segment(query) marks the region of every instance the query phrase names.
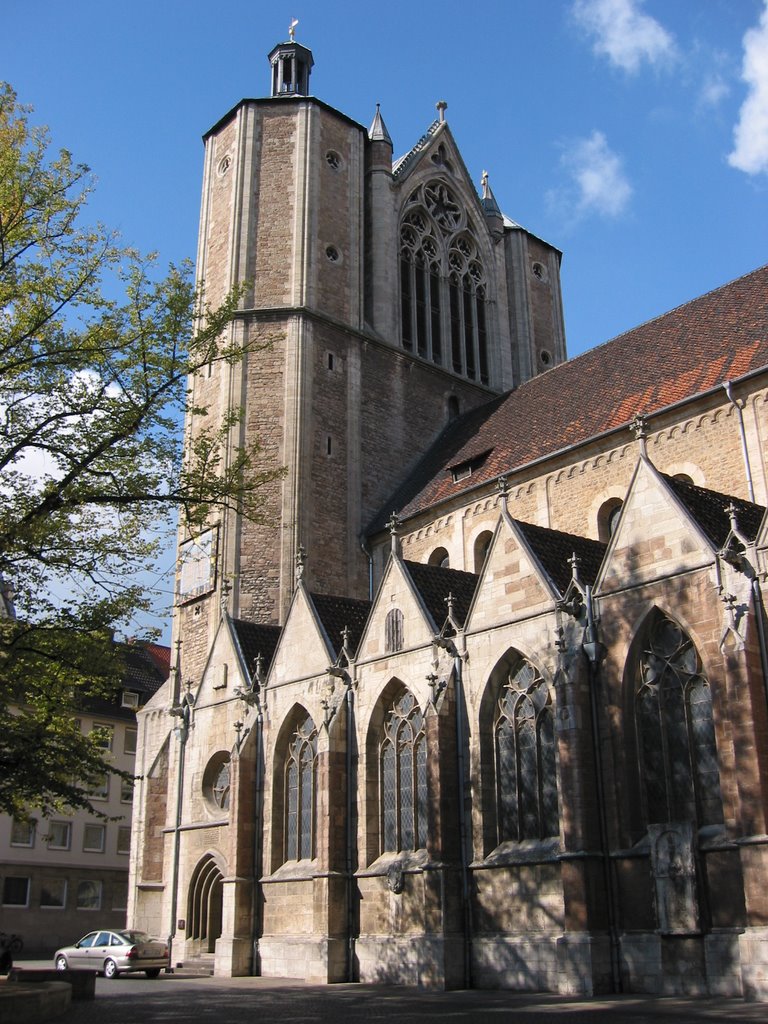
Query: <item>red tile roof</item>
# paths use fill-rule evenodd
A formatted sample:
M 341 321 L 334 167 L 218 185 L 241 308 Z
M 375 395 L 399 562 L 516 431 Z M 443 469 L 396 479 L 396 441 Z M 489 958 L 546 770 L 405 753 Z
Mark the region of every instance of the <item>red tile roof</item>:
M 404 519 L 486 481 L 630 422 L 637 413 L 649 414 L 768 365 L 768 265 L 656 318 L 530 380 L 518 388 L 470 412 L 450 424 L 370 526 L 370 532 L 377 532 L 394 509 Z M 454 482 L 450 467 L 471 460 L 490 449 L 490 454 L 469 479 Z

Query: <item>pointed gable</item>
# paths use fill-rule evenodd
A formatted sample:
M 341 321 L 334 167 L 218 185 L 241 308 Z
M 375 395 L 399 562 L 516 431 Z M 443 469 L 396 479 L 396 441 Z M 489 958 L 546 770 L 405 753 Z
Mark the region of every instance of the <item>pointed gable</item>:
M 281 627 L 273 625 L 253 623 L 238 619 L 230 619 L 231 625 L 240 657 L 244 668 L 250 678 L 253 674 L 258 659 L 261 658 L 265 674 L 271 665 L 281 632 Z
M 676 481 L 660 473 L 644 456 L 638 462 L 614 534 L 609 543 L 605 561 L 597 581 L 597 589 L 603 593 L 632 584 L 637 585 L 665 576 L 692 570 L 711 563 L 718 546 L 694 511 L 697 495 L 688 491 L 688 501 L 680 500 Z M 706 509 L 706 503 L 701 499 L 701 508 Z
M 401 649 L 408 649 L 430 642 L 437 629 L 426 603 L 406 566 L 414 563 L 406 563 L 397 557 L 392 557 L 387 565 L 362 636 L 358 654 L 360 661 L 381 657 Z M 387 619 L 391 613 L 399 613 L 401 617 L 401 645 L 396 649 L 388 649 L 386 640 L 388 632 Z
M 320 674 L 335 660 L 335 652 L 310 596 L 303 584 L 299 584 L 295 592 L 277 645 L 269 675 L 269 684 Z
M 570 559 L 575 555 L 579 563 L 579 574 L 582 582 L 588 585 L 593 585 L 603 560 L 607 546 L 603 543 L 576 535 L 538 526 L 515 519 L 516 525 L 523 535 L 543 568 L 561 595 L 565 594 L 571 581 L 573 573 Z

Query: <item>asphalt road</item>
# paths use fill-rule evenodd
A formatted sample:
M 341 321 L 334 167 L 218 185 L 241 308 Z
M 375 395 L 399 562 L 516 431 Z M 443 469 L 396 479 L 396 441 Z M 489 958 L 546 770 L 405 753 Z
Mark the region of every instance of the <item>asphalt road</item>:
M 403 988 L 355 985 L 316 986 L 285 979 L 236 978 L 195 978 L 164 974 L 152 982 L 141 975 L 121 977 L 115 980 L 97 979 L 95 1002 L 76 1002 L 60 1020 L 63 1024 L 171 1024 L 193 1022 L 224 1024 L 373 1024 L 379 1020 L 397 1024 L 505 1024 L 518 1021 L 522 1024 L 709 1024 L 713 1022 L 767 1022 L 768 1006 L 739 1000 L 659 998 L 625 996 L 576 1001 L 551 995 L 477 991 L 427 992 Z

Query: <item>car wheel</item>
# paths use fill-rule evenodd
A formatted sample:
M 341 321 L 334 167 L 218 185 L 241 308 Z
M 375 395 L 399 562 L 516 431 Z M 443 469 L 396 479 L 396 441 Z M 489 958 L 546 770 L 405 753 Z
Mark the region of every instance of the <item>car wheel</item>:
M 55 965 L 56 970 L 63 971 L 68 969 L 68 964 L 65 956 L 61 955 L 56 958 Z
M 105 979 L 113 979 L 118 977 L 119 973 L 117 966 L 114 960 L 110 959 L 105 960 L 103 970 Z
M 153 968 L 151 969 L 146 969 L 145 973 L 147 978 L 151 979 L 155 979 L 159 976 L 160 972 L 160 968 Z

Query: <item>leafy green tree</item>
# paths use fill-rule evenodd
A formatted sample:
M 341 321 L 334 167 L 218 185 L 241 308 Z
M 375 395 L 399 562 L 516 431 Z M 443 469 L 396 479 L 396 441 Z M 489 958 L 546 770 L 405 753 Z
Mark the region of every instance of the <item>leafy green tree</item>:
M 229 331 L 240 297 L 235 291 L 217 309 L 210 308 L 195 288 L 189 263 L 159 274 L 155 260 L 124 247 L 111 231 L 82 224 L 83 209 L 92 186 L 88 168 L 75 163 L 67 150 L 51 155 L 47 130 L 33 126 L 9 85 L 0 88 L 0 581 L 6 598 L 0 600 L 0 810 L 21 815 L 28 808 L 91 807 L 87 790 L 104 773 L 103 751 L 95 738 L 82 735 L 73 718 L 87 697 L 113 691 L 122 674 L 118 648 L 111 639 L 149 605 L 148 595 L 137 580 L 149 569 L 178 512 L 192 529 L 201 528 L 215 509 L 237 506 L 245 515 L 258 518 L 262 485 L 281 471 L 265 467 L 257 449 L 239 450 L 235 443 L 239 411 L 199 431 L 195 444 L 183 453 L 181 427 L 189 375 L 217 360 L 237 360 L 242 356 Z M 206 424 L 207 409 L 196 408 L 198 422 Z M 11 587 L 17 603 L 11 614 Z

